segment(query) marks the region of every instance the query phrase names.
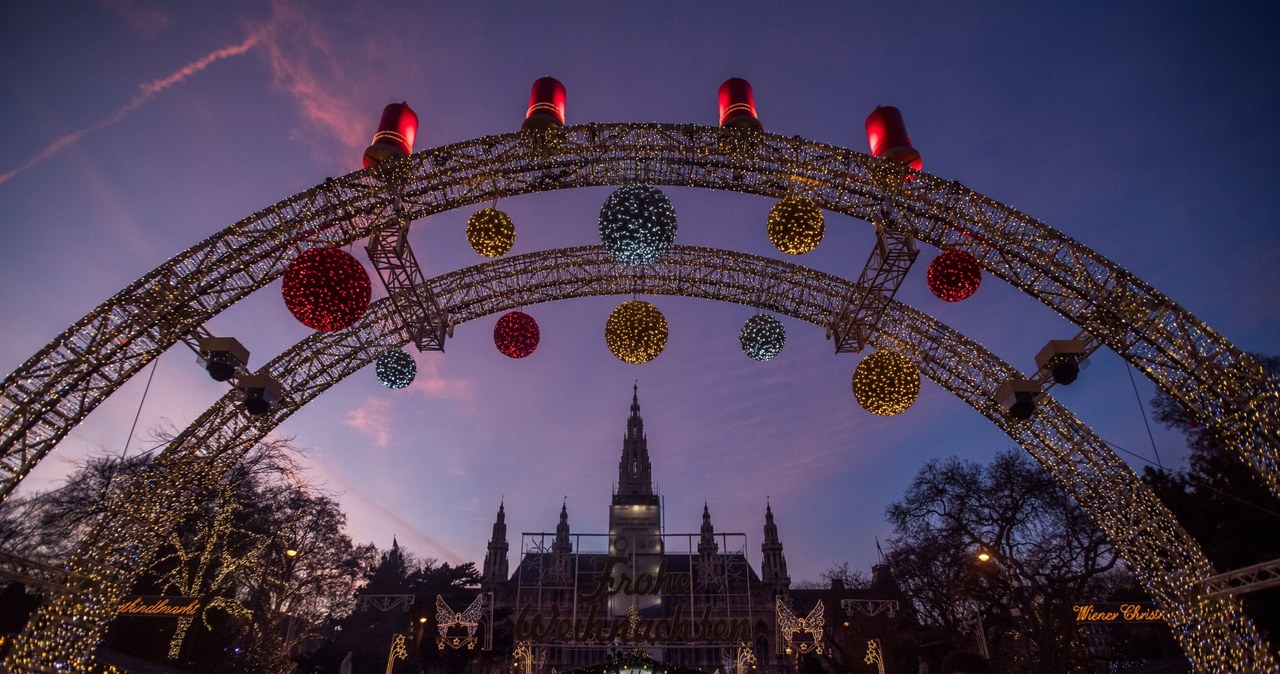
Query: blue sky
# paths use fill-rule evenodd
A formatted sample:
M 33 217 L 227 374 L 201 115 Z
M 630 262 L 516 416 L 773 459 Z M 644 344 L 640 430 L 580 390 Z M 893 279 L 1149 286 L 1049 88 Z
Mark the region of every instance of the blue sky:
M 749 79 L 766 129 L 866 151 L 863 119 L 877 105 L 899 106 L 927 171 L 954 180 L 1032 215 L 1128 268 L 1249 352 L 1280 353 L 1277 289 L 1280 67 L 1276 13 L 1265 3 L 894 3 L 634 3 L 251 2 L 178 4 L 141 0 L 8 4 L 0 9 L 0 364 L 8 373 L 94 306 L 173 255 L 241 218 L 333 176 L 355 170 L 386 102 L 407 101 L 421 117 L 417 149 L 517 129 L 534 79 L 549 73 L 566 83 L 569 123 L 628 121 L 716 123 L 716 87 L 729 76 Z M 735 335 L 749 308 L 665 297 L 653 300 L 671 321 L 672 342 L 658 360 L 640 367 L 617 362 L 603 345 L 603 320 L 621 298 L 595 298 L 531 307 L 544 336 L 536 354 L 518 362 L 498 354 L 489 337 L 496 316 L 459 327 L 445 353 L 417 354 L 419 381 L 407 391 L 388 391 L 363 371 L 328 392 L 278 429 L 307 449 L 312 476 L 340 493 L 355 539 L 389 545 L 392 535 L 417 554 L 449 561 L 481 560 L 498 501 L 505 498 L 510 532 L 552 530 L 565 497 L 575 533 L 603 531 L 633 383 L 636 379 L 669 532 L 696 532 L 705 498 L 718 531 L 746 532 L 750 551 L 759 549 L 765 499 L 771 500 L 794 579 L 810 579 L 842 560 L 866 570 L 889 531 L 882 514 L 928 458 L 952 455 L 983 461 L 1013 444 L 971 410 L 928 381 L 913 409 L 888 420 L 861 411 L 849 392 L 855 357 L 832 355 L 820 329 L 785 319 L 789 342 L 779 358 L 761 365 L 741 355 Z M 1077 328 L 990 275 L 972 299 L 948 306 L 925 289 L 924 266 L 938 251 L 926 248 L 899 295 L 1027 371 L 1045 340 L 1072 336 Z M 1155 456 L 1123 361 L 1102 351 L 1076 385 L 1053 392 L 1101 436 L 1152 461 Z M 763 229 L 768 199 L 670 187 L 680 220 L 677 241 L 774 255 Z M 514 254 L 598 242 L 595 218 L 609 189 L 588 189 L 503 200 L 518 229 Z M 181 346 L 160 358 L 129 452 L 163 419 L 181 429 L 223 393 Z M 23 487 L 47 487 L 87 452 L 122 452 L 150 370 L 145 370 L 72 432 Z M 260 365 L 308 334 L 284 309 L 277 282 L 216 318 L 208 328 L 243 341 Z M 415 223 L 411 241 L 429 276 L 483 261 L 466 246 L 462 210 Z M 820 249 L 793 262 L 856 277 L 874 238 L 867 224 L 831 214 Z M 1157 428 L 1155 444 L 1166 465 L 1182 461 L 1182 440 Z M 1145 405 L 1155 389 L 1139 376 L 1138 395 Z

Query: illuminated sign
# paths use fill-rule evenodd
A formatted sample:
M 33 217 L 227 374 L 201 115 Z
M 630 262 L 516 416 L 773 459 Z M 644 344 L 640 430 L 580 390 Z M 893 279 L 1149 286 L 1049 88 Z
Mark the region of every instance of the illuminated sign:
M 682 607 L 677 607 L 671 618 L 641 619 L 636 612 L 629 619 L 607 621 L 599 614 L 598 607 L 592 605 L 583 617 L 576 618 L 562 614 L 559 604 L 550 604 L 548 613 L 536 612 L 533 605 L 527 604 L 521 608 L 516 619 L 516 639 L 521 640 L 548 641 L 555 642 L 648 644 L 685 643 L 723 643 L 748 641 L 750 636 L 750 622 L 745 618 L 712 618 L 710 607 L 704 607 L 699 619 L 692 619 Z
M 602 559 L 603 571 L 594 586 L 579 597 L 588 607 L 584 613 L 576 613 L 571 606 L 565 610 L 557 603 L 548 604 L 545 614 L 530 603 L 521 607 L 515 622 L 517 640 L 593 643 L 622 643 L 643 644 L 694 642 L 712 643 L 748 641 L 750 634 L 750 624 L 746 618 L 730 619 L 712 617 L 711 606 L 704 606 L 699 618 L 686 609 L 676 608 L 670 617 L 641 619 L 634 607 L 625 620 L 617 619 L 606 621 L 606 616 L 600 615 L 598 600 L 616 595 L 660 597 L 690 593 L 692 587 L 689 575 L 669 573 L 665 559 L 658 564 L 656 573 L 627 573 L 627 556 L 609 556 Z
M 1140 623 L 1161 622 L 1165 619 L 1162 611 L 1156 608 L 1154 604 L 1143 602 L 1132 602 L 1128 603 L 1105 603 L 1073 604 L 1072 609 L 1077 623 Z
M 736 569 L 741 575 L 741 596 L 733 595 L 733 602 L 742 606 L 742 612 L 725 613 L 732 593 L 725 583 L 713 586 L 698 584 L 692 575 L 697 563 L 690 554 L 688 564 L 679 563 L 679 570 L 673 569 L 666 554 L 578 555 L 569 560 L 583 566 L 560 575 L 553 555 L 546 554 L 538 547 L 539 553 L 526 559 L 533 582 L 518 599 L 512 619 L 516 641 L 592 646 L 619 644 L 638 646 L 665 644 L 736 644 L 752 640 L 745 570 Z M 660 537 L 648 536 L 643 547 L 659 551 L 672 547 Z M 613 543 L 626 537 L 610 536 L 610 548 L 616 549 Z
M 196 617 L 199 603 L 199 598 L 175 596 L 128 596 L 123 599 L 117 610 L 117 616 L 176 617 Z

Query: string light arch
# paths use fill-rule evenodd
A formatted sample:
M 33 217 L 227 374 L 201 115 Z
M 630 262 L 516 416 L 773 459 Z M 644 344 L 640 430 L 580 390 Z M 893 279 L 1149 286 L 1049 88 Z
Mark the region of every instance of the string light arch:
M 187 338 L 210 318 L 280 276 L 287 261 L 317 244 L 346 245 L 368 237 L 377 228 L 503 197 L 577 187 L 646 183 L 700 187 L 782 198 L 797 178 L 805 180 L 805 195 L 823 209 L 874 222 L 940 248 L 965 246 L 984 268 L 1091 333 L 1181 403 L 1202 426 L 1211 426 L 1280 498 L 1280 384 L 1254 359 L 1163 295 L 1105 257 L 1019 211 L 950 181 L 922 172 L 903 185 L 903 167 L 855 151 L 795 137 L 753 132 L 750 153 L 722 151 L 720 129 L 699 125 L 613 123 L 566 126 L 563 144 L 548 152 L 533 152 L 512 132 L 424 150 L 400 161 L 334 178 L 247 217 L 170 259 L 77 321 L 6 378 L 0 401 L 0 497 L 6 496 L 69 430 L 125 381 L 179 339 Z M 887 205 L 898 217 L 885 221 L 880 215 Z
M 873 347 L 894 350 L 914 360 L 923 375 L 970 405 L 1030 452 L 1092 516 L 1161 607 L 1186 653 L 1208 671 L 1263 671 L 1275 666 L 1265 646 L 1233 598 L 1206 598 L 1203 580 L 1214 572 L 1207 559 L 1154 494 L 1106 444 L 1053 399 L 1046 396 L 1032 421 L 1016 422 L 1004 415 L 993 395 L 998 384 L 1018 371 L 969 339 L 924 314 L 885 297 L 885 328 L 873 338 Z M 262 368 L 280 378 L 291 395 L 266 417 L 249 417 L 241 413 L 237 396 L 229 392 L 172 442 L 156 460 L 156 470 L 125 486 L 120 507 L 111 509 L 68 563 L 71 571 L 98 580 L 59 597 L 39 610 L 11 657 L 18 663 L 46 652 L 66 663 L 88 655 L 65 644 L 97 643 L 111 617 L 103 606 L 113 606 L 185 511 L 196 506 L 191 495 L 213 483 L 253 444 L 322 392 L 371 363 L 388 349 L 403 347 L 409 339 L 392 326 L 395 308 L 385 299 L 375 303 L 362 321 L 343 332 L 315 333 Z M 545 251 L 469 267 L 431 280 L 432 288 L 460 323 L 540 302 L 601 295 L 666 294 L 737 303 L 770 310 L 818 326 L 855 286 L 850 281 L 774 259 L 721 250 L 675 246 L 663 262 L 645 269 L 618 265 L 602 247 L 586 247 Z
M 333 179 L 243 219 L 167 261 L 77 321 L 6 378 L 0 397 L 0 498 L 5 497 L 66 433 L 132 376 L 176 341 L 188 341 L 213 316 L 280 276 L 287 261 L 315 245 L 346 246 L 394 223 L 512 195 L 576 187 L 630 184 L 695 186 L 781 198 L 800 179 L 806 195 L 824 210 L 874 222 L 898 234 L 945 249 L 963 245 L 986 271 L 1004 280 L 1079 325 L 1170 393 L 1203 425 L 1210 427 L 1280 496 L 1280 385 L 1253 359 L 1150 286 L 1101 255 L 1024 214 L 954 182 L 922 173 L 904 185 L 902 167 L 853 151 L 799 138 L 757 132 L 748 146 L 726 151 L 720 129 L 699 125 L 621 124 L 567 126 L 561 143 L 534 152 L 518 133 L 490 136 L 425 150 L 407 158 Z

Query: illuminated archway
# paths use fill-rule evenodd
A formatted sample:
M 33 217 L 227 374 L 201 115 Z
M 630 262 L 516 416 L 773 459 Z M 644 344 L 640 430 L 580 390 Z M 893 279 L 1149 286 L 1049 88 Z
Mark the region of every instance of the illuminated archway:
M 898 302 L 884 299 L 884 329 L 872 339 L 875 347 L 893 349 L 916 360 L 923 374 L 991 420 L 1038 460 L 1088 512 L 1153 595 L 1188 655 L 1206 671 L 1260 671 L 1274 665 L 1266 648 L 1233 599 L 1204 597 L 1203 579 L 1212 573 L 1208 560 L 1158 499 L 1098 437 L 1053 399 L 1045 398 L 1032 421 L 1017 422 L 1004 415 L 993 394 L 997 385 L 1018 371 L 969 339 L 933 319 Z M 237 393 L 227 394 L 164 449 L 151 470 L 124 487 L 120 501 L 98 525 L 70 563 L 73 572 L 99 579 L 96 585 L 59 597 L 42 609 L 15 650 L 14 663 L 67 643 L 96 643 L 110 619 L 110 611 L 159 544 L 203 490 L 218 480 L 240 456 L 280 423 L 331 386 L 375 361 L 386 350 L 408 342 L 395 323 L 395 306 L 383 299 L 356 325 L 342 332 L 315 333 L 261 369 L 280 379 L 290 394 L 272 414 L 258 418 L 243 414 Z M 848 280 L 769 258 L 722 250 L 677 246 L 663 262 L 641 268 L 619 265 L 600 247 L 549 250 L 470 267 L 432 279 L 431 288 L 458 323 L 522 306 L 583 296 L 636 293 L 683 296 L 738 303 L 780 313 L 820 326 L 855 286 Z M 70 662 L 80 655 L 69 646 L 56 662 Z
M 920 173 L 904 184 L 902 167 L 857 152 L 797 138 L 756 133 L 748 142 L 727 142 L 721 129 L 696 125 L 590 124 L 566 128 L 559 144 L 538 147 L 515 133 L 481 138 L 419 152 L 405 160 L 330 180 L 244 219 L 179 254 L 91 311 L 6 377 L 0 397 L 0 499 L 8 496 L 25 475 L 79 422 L 128 379 L 175 342 L 195 335 L 208 319 L 280 276 L 289 259 L 318 244 L 348 244 L 408 220 L 497 198 L 566 188 L 634 182 L 701 187 L 777 197 L 798 192 L 828 210 L 866 220 L 895 235 L 970 252 L 986 270 L 1059 312 L 1134 365 L 1215 432 L 1280 496 L 1280 386 L 1252 359 L 1160 293 L 1099 254 L 1022 213 L 953 182 Z M 1258 651 L 1252 631 L 1236 632 L 1236 618 L 1200 620 L 1218 604 L 1196 601 L 1202 570 L 1183 573 L 1170 618 L 1174 625 L 1223 625 L 1244 637 L 1220 640 L 1229 651 L 1250 659 Z M 1211 654 L 1215 646 L 1193 646 L 1184 635 L 1183 643 L 1200 667 L 1228 671 L 1231 665 Z M 1104 468 L 1078 457 L 1077 467 L 1058 475 L 1060 480 L 1093 479 Z M 1091 513 L 1127 504 L 1083 492 L 1076 495 Z M 905 329 L 886 314 L 874 339 L 886 339 Z M 1118 547 L 1154 523 L 1111 534 Z M 1151 569 L 1173 568 L 1161 555 L 1152 551 Z M 1138 554 L 1129 560 L 1138 568 L 1146 562 Z M 1037 417 L 1028 428 L 1048 423 Z

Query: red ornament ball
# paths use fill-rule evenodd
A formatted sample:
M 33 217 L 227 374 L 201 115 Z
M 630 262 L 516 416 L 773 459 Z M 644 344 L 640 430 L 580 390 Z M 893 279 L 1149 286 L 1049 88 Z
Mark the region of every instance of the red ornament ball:
M 512 311 L 502 316 L 497 322 L 494 328 L 493 336 L 495 344 L 499 351 L 510 358 L 523 358 L 533 353 L 536 349 L 540 340 L 540 330 L 536 320 L 527 314 L 517 311 Z
M 972 296 L 978 288 L 981 281 L 981 266 L 973 255 L 962 250 L 950 249 L 942 253 L 929 264 L 927 271 L 927 284 L 934 295 L 946 302 L 957 302 Z
M 286 306 L 295 318 L 308 327 L 320 331 L 334 331 L 344 329 L 359 320 L 367 311 L 371 296 L 371 281 L 365 269 L 353 256 L 338 248 L 325 247 L 308 250 L 289 263 L 283 275 L 282 293 Z

